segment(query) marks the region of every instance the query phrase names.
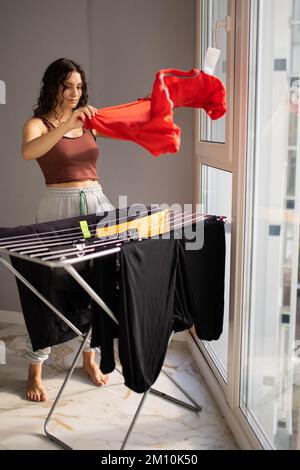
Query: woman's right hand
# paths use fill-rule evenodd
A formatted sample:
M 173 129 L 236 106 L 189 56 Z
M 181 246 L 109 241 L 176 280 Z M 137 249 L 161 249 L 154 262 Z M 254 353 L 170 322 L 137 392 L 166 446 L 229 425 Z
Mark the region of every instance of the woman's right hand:
M 68 126 L 69 130 L 71 130 L 84 127 L 83 126 L 86 118 L 87 116 L 90 120 L 91 119 L 95 116 L 97 109 L 90 105 L 87 105 L 87 106 L 76 109 L 78 110 L 73 111 L 71 116 L 66 122 Z

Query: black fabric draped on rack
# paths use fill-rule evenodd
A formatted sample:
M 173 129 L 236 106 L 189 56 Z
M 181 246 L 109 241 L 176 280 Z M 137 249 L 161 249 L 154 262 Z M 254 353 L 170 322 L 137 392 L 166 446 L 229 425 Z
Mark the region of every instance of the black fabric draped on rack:
M 111 309 L 119 321 L 118 326 L 62 268 L 55 269 L 11 256 L 11 262 L 14 267 L 78 328 L 86 332 L 92 321 L 92 346 L 101 346 L 101 370 L 107 374 L 115 368 L 113 345 L 113 338 L 119 337 L 119 354 L 126 386 L 137 392 L 144 392 L 153 384 L 160 372 L 167 349 L 171 332 L 185 330 L 194 325 L 198 338 L 208 340 L 217 340 L 222 333 L 224 300 L 225 243 L 224 221 L 214 216 L 210 216 L 196 224 L 204 224 L 204 244 L 201 249 L 187 250 L 184 230 L 182 240 L 172 236 L 168 240 L 158 236 L 152 239 L 124 242 L 119 253 L 78 263 L 74 267 Z M 17 280 L 18 288 L 25 321 L 34 350 L 61 343 L 77 335 L 24 285 Z M 32 234 L 60 234 L 63 229 L 72 237 L 72 230 L 78 230 L 79 221 L 86 220 L 89 226 L 98 226 L 104 216 L 97 214 L 34 225 L 0 229 L 0 238 Z M 117 217 L 121 218 L 126 213 L 127 209 L 117 211 Z M 112 217 L 116 221 L 116 212 L 112 211 Z
M 117 334 L 114 322 L 98 307 L 98 314 L 93 316 L 92 346 L 101 346 L 102 353 L 101 370 L 106 373 L 111 372 L 115 367 L 112 351 L 113 337 L 119 336 L 119 354 L 126 386 L 137 392 L 144 392 L 154 383 L 160 372 L 166 353 L 171 332 L 189 329 L 194 323 L 198 339 L 209 340 L 217 340 L 222 333 L 224 304 L 225 244 L 224 223 L 213 216 L 197 224 L 204 224 L 204 246 L 197 250 L 186 250 L 186 240 L 183 232 L 183 238 L 179 240 L 149 239 L 142 242 L 131 242 L 123 245 L 120 255 L 120 272 L 112 268 L 114 263 L 107 259 L 111 272 L 113 282 L 108 285 L 104 276 L 105 268 L 102 264 L 103 274 L 96 276 L 95 290 L 107 295 L 106 301 L 113 311 L 118 312 L 119 331 Z M 114 289 L 116 283 L 119 287 L 119 294 L 117 297 Z M 102 286 L 105 279 L 106 289 Z M 96 264 L 103 263 L 97 259 Z M 110 355 L 104 354 L 108 350 Z M 102 289 L 98 287 L 100 282 Z

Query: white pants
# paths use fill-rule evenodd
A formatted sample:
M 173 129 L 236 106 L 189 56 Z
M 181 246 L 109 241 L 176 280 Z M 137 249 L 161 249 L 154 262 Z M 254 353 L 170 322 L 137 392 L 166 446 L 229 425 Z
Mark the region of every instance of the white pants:
M 114 207 L 103 193 L 101 185 L 99 185 L 88 188 L 65 188 L 61 189 L 45 188 L 37 209 L 36 223 L 40 223 L 84 215 L 89 214 L 100 213 L 104 211 L 109 211 L 114 209 Z
M 45 188 L 41 199 L 38 206 L 36 218 L 36 223 L 40 223 L 67 218 L 113 210 L 114 207 L 103 193 L 101 185 L 88 188 L 65 188 L 59 189 L 49 188 Z M 43 363 L 49 356 L 51 349 L 50 347 L 33 351 L 31 342 L 28 336 L 26 343 L 27 351 L 26 356 L 30 363 L 35 364 Z M 90 346 L 90 338 L 84 347 L 84 351 L 94 351 Z

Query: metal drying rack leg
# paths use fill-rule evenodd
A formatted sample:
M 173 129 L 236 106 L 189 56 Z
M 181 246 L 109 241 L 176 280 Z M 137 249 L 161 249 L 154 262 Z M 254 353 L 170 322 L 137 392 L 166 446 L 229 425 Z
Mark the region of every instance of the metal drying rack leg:
M 202 411 L 202 407 L 188 394 L 172 376 L 163 369 L 161 370 L 175 386 L 190 400 L 190 402 L 194 404 L 194 406 L 191 405 L 187 403 L 177 399 L 171 396 L 156 390 L 157 389 L 150 388 L 150 393 L 154 394 L 160 397 L 173 402 L 177 404 L 186 408 L 190 409 L 191 411 L 200 412 Z
M 85 336 L 84 340 L 80 346 L 73 361 L 69 370 L 57 395 L 46 419 L 44 425 L 44 430 L 47 437 L 62 447 L 67 450 L 74 450 L 64 442 L 56 437 L 48 431 L 48 425 L 50 421 L 56 407 L 59 401 L 68 382 L 72 375 L 77 363 L 81 353 L 87 341 L 92 328 L 90 327 L 88 332 Z
M 65 388 L 71 377 L 77 363 L 80 355 L 85 345 L 91 330 L 92 326 L 85 335 L 77 328 L 33 286 L 8 262 L 0 256 L 0 261 L 27 287 L 73 330 L 76 334 L 84 339 L 78 350 L 69 370 L 56 397 L 44 424 L 44 430 L 47 437 L 58 445 L 67 450 L 73 450 L 70 446 L 63 441 L 59 439 L 48 431 L 48 426 L 57 405 L 63 393 Z M 195 406 L 193 406 L 155 389 L 151 388 L 144 393 L 121 446 L 120 450 L 124 449 L 131 434 L 148 394 L 151 393 L 197 413 L 203 409 L 195 401 L 168 373 L 163 370 L 165 374 L 176 386 Z M 83 278 L 78 273 L 72 266 L 68 265 L 63 267 L 93 299 L 118 325 L 118 321 L 112 311 Z M 171 334 L 169 342 L 170 343 L 174 333 Z M 117 369 L 120 374 L 122 373 Z

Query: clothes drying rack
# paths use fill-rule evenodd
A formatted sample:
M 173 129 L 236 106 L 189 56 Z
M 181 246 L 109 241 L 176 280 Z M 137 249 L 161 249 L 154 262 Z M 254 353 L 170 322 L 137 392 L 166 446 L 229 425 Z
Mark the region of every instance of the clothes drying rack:
M 57 230 L 54 235 L 51 231 L 0 238 L 0 253 L 15 257 L 45 266 L 51 269 L 63 268 L 94 301 L 118 325 L 118 320 L 113 312 L 96 292 L 76 270 L 73 266 L 81 262 L 112 255 L 120 252 L 122 244 L 135 240 L 142 241 L 137 232 L 129 230 L 124 233 L 119 233 L 104 240 L 96 238 L 89 240 L 82 238 L 82 229 L 80 227 Z M 64 449 L 73 450 L 69 445 L 52 434 L 48 429 L 52 416 L 71 377 L 90 334 L 92 327 L 84 334 L 52 304 L 17 270 L 0 254 L 0 261 L 11 272 L 51 310 L 80 337 L 83 339 L 45 421 L 44 428 L 46 436 Z M 192 404 L 185 402 L 151 387 L 144 393 L 131 422 L 120 449 L 124 449 L 144 404 L 147 395 L 151 393 L 197 413 L 201 411 L 201 407 L 163 368 L 162 371 L 168 378 L 188 399 Z M 206 214 L 193 213 L 171 213 L 169 221 L 170 231 L 180 230 L 189 225 L 202 221 L 211 216 Z M 88 228 L 91 235 L 96 235 L 96 224 L 90 224 Z M 173 331 L 169 340 L 169 345 L 174 333 Z M 221 217 L 225 222 L 227 217 Z

